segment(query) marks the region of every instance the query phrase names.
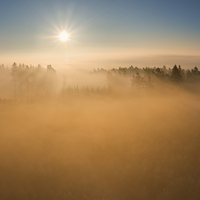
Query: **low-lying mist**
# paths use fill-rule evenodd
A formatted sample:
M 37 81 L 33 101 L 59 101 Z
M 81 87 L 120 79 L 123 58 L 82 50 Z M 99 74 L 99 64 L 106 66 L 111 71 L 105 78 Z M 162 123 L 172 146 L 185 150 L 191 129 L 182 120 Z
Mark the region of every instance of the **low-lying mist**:
M 23 200 L 28 199 L 32 200 L 41 199 L 47 200 L 63 199 L 84 200 L 91 199 L 118 200 L 146 199 L 153 200 L 183 199 L 194 200 L 200 199 L 200 173 L 199 169 L 200 163 L 200 126 L 198 117 L 200 116 L 198 74 L 194 73 L 190 82 L 180 80 L 176 77 L 163 76 L 158 69 L 150 78 L 138 70 L 133 76 L 128 76 L 122 68 L 120 73 L 107 74 L 104 70 L 99 70 L 85 76 L 88 86 L 81 84 L 77 86 L 68 84 L 69 77 L 63 77 L 60 92 L 52 91 L 55 75 L 53 70 L 50 66 L 47 71 L 40 69 L 36 72 L 34 67 L 30 74 L 28 67 L 24 77 L 14 73 L 15 78 L 12 83 L 13 99 L 0 101 L 0 200 L 18 199 Z M 96 85 L 88 85 L 94 82 Z
M 170 94 L 149 94 L 145 96 L 119 96 L 113 95 L 101 97 L 97 96 L 90 98 L 86 95 L 79 98 L 71 98 L 65 101 L 47 102 L 0 102 L 1 113 L 0 118 L 1 135 L 0 146 L 0 200 L 17 199 L 110 199 L 116 200 L 127 199 L 200 199 L 200 174 L 199 170 L 200 162 L 199 148 L 200 134 L 200 126 L 198 118 L 200 114 L 199 96 L 176 89 Z

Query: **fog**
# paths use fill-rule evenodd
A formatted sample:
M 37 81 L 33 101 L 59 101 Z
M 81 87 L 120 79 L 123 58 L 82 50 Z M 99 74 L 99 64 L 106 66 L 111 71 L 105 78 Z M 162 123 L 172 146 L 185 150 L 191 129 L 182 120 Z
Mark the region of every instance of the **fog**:
M 19 199 L 49 199 L 71 199 L 75 200 L 98 199 L 110 200 L 135 199 L 165 200 L 170 199 L 200 199 L 200 174 L 199 170 L 200 162 L 200 149 L 199 145 L 200 137 L 200 127 L 199 120 L 200 112 L 198 82 L 180 84 L 179 82 L 163 82 L 156 76 L 153 82 L 154 87 L 147 87 L 142 80 L 139 85 L 132 80 L 138 80 L 138 76 L 131 77 L 105 74 L 103 69 L 98 72 L 83 74 L 74 73 L 74 77 L 80 80 L 75 81 L 66 76 L 66 83 L 60 76 L 60 93 L 51 91 L 44 84 L 40 85 L 45 91 L 43 98 L 27 98 L 27 95 L 18 94 L 16 99 L 1 99 L 0 106 L 0 200 Z M 21 84 L 21 92 L 27 92 L 26 87 Z M 38 80 L 36 76 L 33 88 L 37 88 Z M 31 97 L 42 93 L 32 93 Z M 94 84 L 92 89 L 92 81 Z

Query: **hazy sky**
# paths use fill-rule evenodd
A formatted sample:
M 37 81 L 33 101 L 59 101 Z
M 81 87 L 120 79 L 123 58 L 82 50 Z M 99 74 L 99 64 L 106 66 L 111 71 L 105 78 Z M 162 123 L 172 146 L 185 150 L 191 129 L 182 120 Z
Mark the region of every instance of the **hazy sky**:
M 174 64 L 180 64 L 184 67 L 194 67 L 196 64 L 200 69 L 200 11 L 200 0 L 97 0 L 0 0 L 0 47 L 1 63 L 11 65 L 14 61 L 18 63 L 35 64 L 41 63 L 42 65 L 51 64 L 56 68 L 57 67 L 68 69 L 75 68 L 91 69 L 100 67 L 104 68 L 136 66 L 142 67 L 151 66 L 161 66 L 165 64 L 169 67 Z M 66 43 L 62 43 L 58 40 L 57 36 L 61 30 L 67 30 L 70 34 L 70 40 Z

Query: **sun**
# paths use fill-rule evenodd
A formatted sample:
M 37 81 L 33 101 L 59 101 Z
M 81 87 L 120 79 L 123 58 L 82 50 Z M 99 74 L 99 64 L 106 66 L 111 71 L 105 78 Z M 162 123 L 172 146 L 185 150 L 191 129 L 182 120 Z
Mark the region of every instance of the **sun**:
M 60 33 L 58 37 L 60 41 L 65 42 L 69 39 L 69 33 L 65 32 L 67 31 L 64 31 L 60 32 Z

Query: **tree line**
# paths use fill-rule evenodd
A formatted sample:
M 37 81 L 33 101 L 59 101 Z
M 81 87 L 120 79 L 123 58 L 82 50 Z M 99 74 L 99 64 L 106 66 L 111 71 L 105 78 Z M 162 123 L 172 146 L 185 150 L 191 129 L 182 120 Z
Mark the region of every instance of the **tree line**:
M 46 69 L 42 67 L 39 65 L 35 67 L 36 66 L 30 65 L 30 66 L 22 64 L 16 65 L 18 64 L 14 63 L 13 64 L 11 68 L 11 72 L 12 80 L 14 84 L 14 87 L 15 99 L 20 98 L 26 98 L 31 99 L 35 97 L 41 97 L 46 96 L 53 93 L 55 89 L 56 83 L 56 71 L 51 65 L 47 65 Z
M 192 69 L 182 69 L 181 66 L 174 65 L 173 68 L 168 68 L 164 65 L 162 68 L 156 67 L 151 68 L 149 67 L 143 68 L 133 67 L 132 64 L 129 68 L 125 67 L 114 68 L 110 70 L 106 70 L 102 68 L 100 69 L 95 69 L 90 73 L 95 74 L 106 74 L 108 84 L 112 87 L 117 87 L 115 86 L 122 87 L 128 85 L 133 87 L 134 88 L 140 88 L 151 87 L 155 86 L 160 83 L 170 83 L 178 85 L 182 85 L 199 83 L 200 81 L 200 72 L 196 66 Z M 128 79 L 128 82 L 124 81 Z
M 76 96 L 80 94 L 86 95 L 93 94 L 106 94 L 106 95 L 110 94 L 112 90 L 129 88 L 133 91 L 136 90 L 140 91 L 144 90 L 148 88 L 155 89 L 159 87 L 165 87 L 161 84 L 168 83 L 183 86 L 187 86 L 190 90 L 194 85 L 198 85 L 200 81 L 200 72 L 196 66 L 192 69 L 182 69 L 181 66 L 174 65 L 173 68 L 168 68 L 164 65 L 162 68 L 156 67 L 151 68 L 149 67 L 143 68 L 133 67 L 132 65 L 129 67 L 122 67 L 110 69 L 107 70 L 102 68 L 100 69 L 95 69 L 89 74 L 94 75 L 101 75 L 105 76 L 106 83 L 104 88 L 97 87 L 95 88 L 90 87 L 82 88 L 78 86 L 73 86 L 67 85 L 67 81 L 63 75 L 63 80 L 58 80 L 57 72 L 50 64 L 45 68 L 40 65 L 36 66 L 30 65 L 30 66 L 23 64 L 18 64 L 14 62 L 11 68 L 5 67 L 4 65 L 0 65 L 0 76 L 1 82 L 0 89 L 2 90 L 6 77 L 8 77 L 7 81 L 12 83 L 12 95 L 14 99 L 30 99 L 41 98 L 50 96 L 54 95 L 57 89 L 58 81 L 63 82 L 63 87 L 61 91 L 61 97 Z

